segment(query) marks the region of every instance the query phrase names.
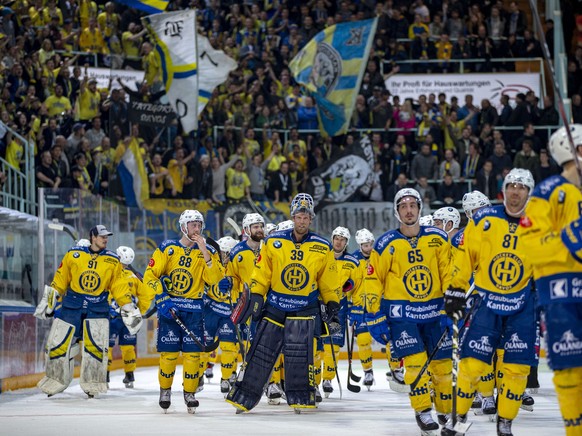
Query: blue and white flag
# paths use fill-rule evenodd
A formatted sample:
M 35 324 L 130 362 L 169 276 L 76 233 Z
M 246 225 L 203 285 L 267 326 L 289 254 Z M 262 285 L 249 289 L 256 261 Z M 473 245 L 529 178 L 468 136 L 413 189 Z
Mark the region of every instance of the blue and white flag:
M 153 14 L 157 13 L 164 12 L 167 7 L 169 3 L 169 0 L 115 0 L 118 2 L 127 5 L 127 6 L 141 10 L 147 13 Z
M 289 66 L 296 81 L 302 84 L 316 101 L 318 112 L 319 126 L 322 133 L 332 137 L 347 132 L 357 96 L 366 67 L 377 25 L 377 18 L 361 21 L 343 23 L 329 27 L 319 33 L 294 57 Z
M 117 172 L 121 182 L 127 206 L 132 207 L 138 207 L 141 209 L 144 201 L 149 197 L 148 183 L 149 183 L 142 154 L 136 140 L 132 140 L 130 144 L 127 148 L 117 168 Z

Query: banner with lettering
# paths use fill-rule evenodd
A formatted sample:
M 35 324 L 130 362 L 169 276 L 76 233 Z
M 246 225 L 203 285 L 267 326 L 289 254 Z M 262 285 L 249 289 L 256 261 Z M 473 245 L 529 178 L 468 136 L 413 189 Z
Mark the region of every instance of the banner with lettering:
M 162 128 L 168 125 L 176 116 L 175 112 L 169 104 L 159 104 L 137 101 L 139 100 L 130 99 L 128 110 L 128 117 L 130 122 L 142 125 L 147 125 L 159 128 Z

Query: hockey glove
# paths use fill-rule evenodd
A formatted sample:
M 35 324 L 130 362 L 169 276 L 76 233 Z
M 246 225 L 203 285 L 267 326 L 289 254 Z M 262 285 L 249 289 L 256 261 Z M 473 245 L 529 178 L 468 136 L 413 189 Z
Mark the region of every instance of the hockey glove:
M 133 303 L 127 303 L 120 308 L 121 317 L 127 329 L 131 335 L 136 335 L 143 323 L 143 318 L 137 306 Z
M 170 296 L 167 292 L 163 292 L 155 296 L 155 303 L 159 314 L 164 317 L 168 319 L 173 319 L 171 312 L 173 310 L 178 315 L 178 311 L 176 305 L 172 301 Z
M 351 306 L 349 310 L 348 317 L 349 320 L 351 324 L 355 325 L 359 325 L 363 323 L 364 321 L 364 310 L 362 306 Z
M 263 295 L 251 293 L 247 284 L 245 282 L 243 291 L 236 306 L 231 315 L 230 320 L 236 325 L 245 324 L 251 315 L 256 322 L 261 316 L 264 301 Z
M 226 277 L 225 277 L 219 281 L 218 286 L 220 293 L 226 296 L 230 295 L 233 285 L 232 277 L 228 276 Z
M 120 308 L 116 301 L 114 300 L 112 300 L 109 307 L 109 311 L 110 319 L 114 319 L 120 317 Z
M 343 285 L 342 289 L 343 293 L 347 293 L 354 289 L 354 282 L 352 279 L 348 279 Z
M 440 324 L 441 328 L 443 331 L 452 328 L 453 324 L 452 318 L 451 318 L 444 313 L 440 315 Z
M 60 295 L 58 291 L 54 288 L 50 286 L 45 285 L 43 296 L 38 304 L 34 313 L 34 317 L 39 319 L 44 320 L 54 315 L 54 311 L 57 305 Z
M 582 263 L 582 217 L 578 219 L 573 221 L 564 228 L 561 232 L 561 237 L 562 241 L 571 254 L 578 262 Z
M 465 291 L 460 288 L 454 288 L 452 287 L 447 290 L 444 295 L 444 309 L 447 315 L 454 320 L 458 320 L 462 318 L 466 307 L 466 298 Z
M 365 313 L 365 319 L 368 330 L 371 335 L 375 340 L 384 345 L 387 345 L 390 337 L 390 332 L 386 316 L 381 312 L 377 312 L 373 314 L 371 313 Z

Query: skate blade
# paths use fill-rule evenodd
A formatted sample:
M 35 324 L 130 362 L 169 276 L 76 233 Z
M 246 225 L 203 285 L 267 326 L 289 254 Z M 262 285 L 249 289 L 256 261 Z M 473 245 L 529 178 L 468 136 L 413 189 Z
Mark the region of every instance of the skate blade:
M 533 412 L 534 408 L 533 405 L 523 405 L 523 403 L 520 407 L 520 409 L 530 412 Z
M 468 431 L 472 424 L 471 422 L 463 422 L 465 423 L 458 421 L 455 425 L 453 429 L 457 434 L 458 435 L 464 435 Z
M 439 436 L 440 432 L 440 430 L 421 430 L 421 436 Z
M 533 395 L 538 394 L 539 390 L 539 388 L 531 388 L 527 389 L 527 390 L 530 395 Z
M 245 411 L 241 409 L 236 409 L 236 415 L 243 414 Z
M 125 387 L 130 389 L 133 388 L 134 388 L 134 383 L 132 382 L 127 382 L 129 383 L 125 383 Z
M 195 414 L 196 408 L 197 407 L 187 407 L 187 410 L 189 414 Z
M 301 409 L 295 408 L 294 411 L 294 413 L 299 415 L 302 412 Z
M 329 398 L 331 393 L 329 392 L 325 392 L 324 395 L 325 399 L 328 399 Z
M 268 400 L 268 404 L 271 405 L 279 405 L 281 401 L 281 398 L 271 398 L 269 399 Z
M 497 413 L 493 414 L 484 415 L 487 416 L 490 422 L 496 422 L 497 420 Z

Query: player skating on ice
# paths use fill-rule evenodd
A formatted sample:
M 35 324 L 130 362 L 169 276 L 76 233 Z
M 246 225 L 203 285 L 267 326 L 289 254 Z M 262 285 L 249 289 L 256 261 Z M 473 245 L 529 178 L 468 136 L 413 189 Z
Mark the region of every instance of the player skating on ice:
M 462 318 L 466 303 L 466 293 L 473 277 L 475 288 L 482 296 L 482 300 L 477 307 L 469 328 L 465 331 L 460 352 L 461 361 L 459 366 L 456 416 L 451 419 L 443 430 L 442 435 L 462 434 L 466 428 L 467 415 L 482 375 L 487 373 L 497 348 L 504 349 L 503 361 L 498 369 L 504 376 L 499 380 L 497 406 L 498 404 L 497 431 L 500 436 L 512 435 L 512 421 L 518 414 L 531 365 L 535 363 L 536 357 L 534 348 L 536 341 L 535 314 L 535 294 L 532 289 L 532 271 L 531 256 L 522 243 L 519 223 L 534 188 L 533 175 L 526 169 L 512 169 L 503 180 L 504 205 L 484 208 L 475 213 L 464 232 L 464 239 L 459 245 L 461 255 L 455 258 L 450 288 L 445 293 L 445 309 L 448 315 L 455 320 Z M 461 423 L 454 429 L 453 420 Z
M 382 286 L 382 303 L 379 311 L 366 317 L 369 330 L 374 338 L 384 344 L 391 340 L 393 357 L 403 359 L 405 371 L 404 381 L 408 386 L 415 381 L 446 327 L 441 325 L 443 294 L 450 281 L 450 246 L 445 232 L 435 227 L 420 227 L 419 220 L 422 209 L 422 199 L 417 190 L 406 188 L 397 192 L 394 202 L 394 213 L 400 224 L 398 229 L 387 232 L 376 240 L 371 262 L 376 266 L 378 279 Z M 445 341 L 436 353 L 428 368 L 411 389 L 409 399 L 422 435 L 436 435 L 440 426 L 434 421 L 429 382 L 430 377 L 434 391 L 434 408 L 441 419 L 451 411 L 451 341 Z
M 171 390 L 178 357 L 181 351 L 183 359 L 183 389 L 184 399 L 189 413 L 194 413 L 199 403 L 194 396 L 199 383 L 201 353 L 206 342 L 204 332 L 203 307 L 203 298 L 205 286 L 211 286 L 218 283 L 225 276 L 220 260 L 219 253 L 202 238 L 204 227 L 204 218 L 198 210 L 186 210 L 180 215 L 178 223 L 182 235 L 179 240 L 166 240 L 153 252 L 144 276 L 144 283 L 154 290 L 158 317 L 157 350 L 160 354 L 160 368 L 159 372 L 160 394 L 159 405 L 166 412 L 171 404 Z M 192 333 L 196 340 L 191 337 L 188 333 Z
M 131 295 L 128 291 L 128 283 L 122 272 L 122 266 L 117 255 L 113 252 L 107 249 L 108 237 L 113 234 L 102 225 L 97 225 L 90 230 L 90 247 L 75 246 L 65 254 L 50 286 L 45 286 L 44 294 L 35 312 L 35 316 L 41 319 L 54 315 L 54 319 L 48 338 L 46 349 L 46 375 L 37 385 L 43 392 L 50 396 L 64 391 L 72 381 L 74 365 L 73 359 L 80 350 L 77 342 L 82 340 L 82 359 L 80 379 L 80 387 L 90 398 L 99 393 L 107 393 L 107 372 L 109 332 L 109 305 L 108 300 L 110 293 L 120 307 L 122 318 L 130 328 L 141 322 L 141 314 L 131 299 Z M 58 302 L 63 305 L 55 315 L 54 310 Z
M 581 161 L 582 125 L 573 123 L 570 127 L 570 133 L 574 143 L 572 147 L 565 127 L 560 128 L 550 137 L 549 150 L 554 160 L 564 168 L 562 173 L 544 180 L 535 188 L 521 223 L 523 244 L 534 265 L 534 274 L 538 299 L 546 329 L 545 337 L 548 353 L 548 362 L 554 373 L 553 379 L 567 436 L 582 436 L 582 291 L 582 222 L 581 215 L 582 195 L 580 191 L 581 180 L 575 160 Z
M 243 323 L 250 316 L 259 321 L 256 333 L 238 378 L 227 397 L 227 401 L 236 407 L 239 412 L 249 411 L 257 405 L 279 355 L 283 351 L 285 366 L 285 391 L 287 403 L 296 410 L 316 407 L 316 389 L 313 372 L 314 338 L 321 336 L 322 321 L 327 322 L 334 318 L 339 310 L 339 298 L 340 286 L 336 263 L 331 246 L 327 240 L 310 231 L 309 227 L 315 215 L 313 198 L 308 194 L 300 193 L 292 200 L 290 210 L 294 228 L 275 232 L 265 240 L 251 278 L 250 291 L 243 294 L 233 316 L 236 323 Z M 320 299 L 326 306 L 326 320 L 320 316 Z

